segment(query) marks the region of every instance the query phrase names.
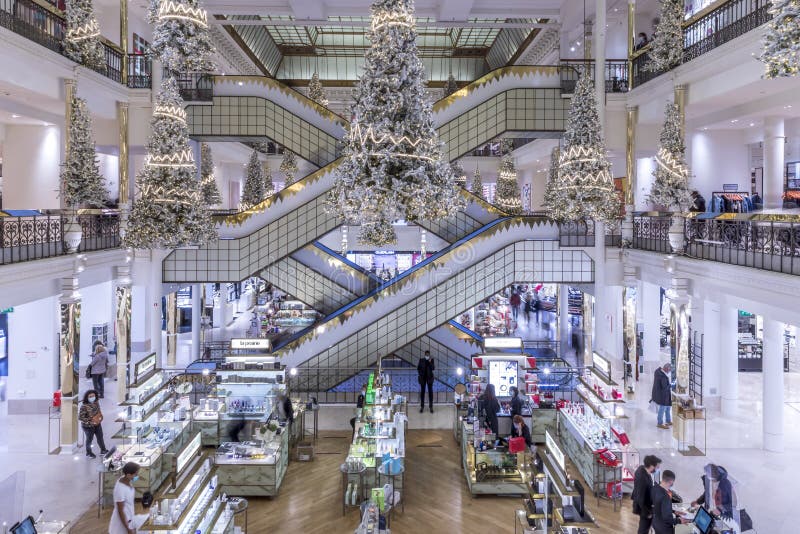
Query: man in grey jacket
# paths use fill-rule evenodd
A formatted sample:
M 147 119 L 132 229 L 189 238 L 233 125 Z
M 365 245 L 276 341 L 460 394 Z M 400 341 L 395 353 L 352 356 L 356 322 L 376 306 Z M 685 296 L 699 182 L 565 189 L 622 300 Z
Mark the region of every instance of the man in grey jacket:
M 109 356 L 105 346 L 99 342 L 95 346 L 95 350 L 92 355 L 91 368 L 91 374 L 93 387 L 98 393 L 99 398 L 104 398 L 104 377 L 107 370 Z

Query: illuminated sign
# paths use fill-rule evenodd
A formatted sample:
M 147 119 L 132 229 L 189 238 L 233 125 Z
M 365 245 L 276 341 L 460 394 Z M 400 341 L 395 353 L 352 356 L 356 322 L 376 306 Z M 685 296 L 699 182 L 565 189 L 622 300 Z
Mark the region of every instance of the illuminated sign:
M 177 455 L 175 468 L 177 473 L 181 473 L 182 471 L 190 461 L 198 452 L 200 450 L 202 434 L 198 432 L 195 436 L 183 450 Z
M 565 455 L 558 445 L 555 439 L 550 434 L 549 430 L 545 430 L 545 436 L 546 450 L 565 474 L 566 471 Z
M 156 353 L 152 353 L 135 364 L 135 380 L 138 381 L 149 372 L 155 368 L 156 364 Z
M 271 350 L 271 340 L 264 338 L 257 338 L 253 339 L 231 339 L 231 349 L 256 349 Z
M 521 350 L 523 346 L 521 338 L 511 337 L 486 337 L 484 340 L 484 350 L 493 349 L 516 349 Z
M 597 352 L 593 352 L 592 361 L 593 361 L 593 365 L 596 369 L 604 374 L 610 378 L 611 374 L 611 365 L 609 361 L 601 356 Z

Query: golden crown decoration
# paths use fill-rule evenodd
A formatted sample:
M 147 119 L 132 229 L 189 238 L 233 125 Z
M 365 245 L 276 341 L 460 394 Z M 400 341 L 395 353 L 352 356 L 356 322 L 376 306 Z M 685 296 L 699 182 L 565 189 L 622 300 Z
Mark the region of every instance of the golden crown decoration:
M 689 174 L 689 170 L 687 166 L 680 162 L 668 151 L 662 147 L 659 150 L 655 159 L 658 165 L 669 174 L 678 179 L 686 179 Z
M 158 19 L 185 20 L 206 28 L 208 26 L 206 10 L 198 7 L 193 7 L 170 0 L 161 3 L 158 12 Z
M 177 120 L 186 123 L 187 113 L 182 107 L 175 105 L 156 105 L 154 108 L 153 115 L 165 117 Z
M 411 13 L 404 11 L 398 12 L 384 12 L 373 16 L 371 25 L 373 31 L 377 30 L 383 27 L 396 26 L 411 28 L 414 26 L 414 19 Z
M 68 28 L 66 36 L 67 41 L 74 42 L 85 40 L 101 35 L 99 25 L 96 20 L 92 20 L 87 23 L 77 28 Z
M 196 205 L 199 200 L 199 195 L 197 192 L 189 191 L 183 188 L 169 188 L 159 185 L 146 185 L 141 190 L 141 196 L 152 200 L 152 202 L 158 203 L 175 204 Z
M 174 154 L 160 155 L 147 155 L 145 159 L 145 165 L 152 167 L 171 168 L 190 167 L 194 167 L 194 160 L 192 151 L 188 148 L 180 152 Z

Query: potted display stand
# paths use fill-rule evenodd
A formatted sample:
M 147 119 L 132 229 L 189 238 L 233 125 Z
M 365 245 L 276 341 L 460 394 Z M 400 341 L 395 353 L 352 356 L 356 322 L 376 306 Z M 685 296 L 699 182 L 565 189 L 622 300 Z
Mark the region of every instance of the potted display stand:
M 685 248 L 685 220 L 683 216 L 678 214 L 672 214 L 668 234 L 668 239 L 673 252 L 682 253 Z
M 63 226 L 63 238 L 64 246 L 69 253 L 76 253 L 82 241 L 82 227 L 78 218 L 77 210 L 69 210 L 65 215 Z

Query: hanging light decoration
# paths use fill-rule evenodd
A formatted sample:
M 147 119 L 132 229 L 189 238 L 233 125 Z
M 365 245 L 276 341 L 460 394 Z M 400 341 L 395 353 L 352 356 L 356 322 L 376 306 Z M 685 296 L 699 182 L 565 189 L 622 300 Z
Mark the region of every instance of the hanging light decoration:
M 466 173 L 463 167 L 459 161 L 454 161 L 451 165 L 451 167 L 456 185 L 463 188 L 466 187 Z

